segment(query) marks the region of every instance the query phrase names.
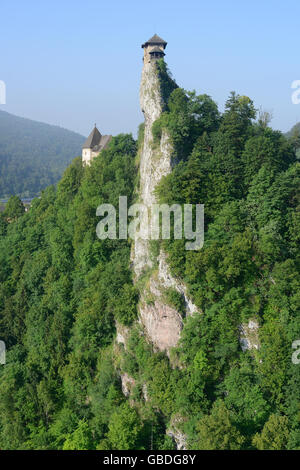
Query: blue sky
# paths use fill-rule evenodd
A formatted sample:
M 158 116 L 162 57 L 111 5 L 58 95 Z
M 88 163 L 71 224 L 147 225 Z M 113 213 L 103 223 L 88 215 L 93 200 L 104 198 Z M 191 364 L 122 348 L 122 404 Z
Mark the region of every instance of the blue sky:
M 291 83 L 300 78 L 300 2 L 295 0 L 187 0 L 183 1 L 171 0 L 127 0 L 71 0 L 0 0 L 1 27 L 0 80 L 4 80 L 7 88 L 7 103 L 0 108 L 14 114 L 61 126 L 88 135 L 95 121 L 102 133 L 135 132 L 143 117 L 140 111 L 138 93 L 142 62 L 141 44 L 156 32 L 168 42 L 166 60 L 177 83 L 185 89 L 210 94 L 222 109 L 231 90 L 247 95 L 254 100 L 256 106 L 273 112 L 272 127 L 286 131 L 300 119 L 300 105 L 291 104 Z

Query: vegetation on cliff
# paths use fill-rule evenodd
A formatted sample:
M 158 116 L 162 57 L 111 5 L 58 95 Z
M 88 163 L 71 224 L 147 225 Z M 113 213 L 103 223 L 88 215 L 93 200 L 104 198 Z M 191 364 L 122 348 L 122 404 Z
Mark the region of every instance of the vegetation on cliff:
M 163 241 L 160 246 L 166 251 L 172 273 L 185 283 L 192 298 L 201 313 L 185 318 L 180 342 L 169 355 L 155 352 L 136 321 L 138 296 L 130 267 L 130 244 L 125 240 L 98 240 L 95 233 L 97 206 L 104 201 L 118 206 L 119 195 L 127 195 L 129 205 L 134 199 L 137 174 L 137 144 L 128 134 L 115 137 L 107 149 L 86 168 L 82 168 L 81 159 L 77 158 L 65 172 L 57 188 L 49 187 L 26 214 L 19 212 L 20 205 L 14 199 L 0 219 L 0 336 L 7 344 L 7 364 L 0 367 L 0 448 L 5 449 L 174 449 L 170 429 L 175 427 L 186 436 L 188 448 L 197 449 L 300 449 L 299 406 L 300 366 L 291 362 L 292 344 L 300 335 L 299 304 L 299 165 L 296 161 L 295 146 L 280 133 L 255 120 L 256 112 L 251 99 L 232 94 L 222 115 L 210 96 L 190 93 L 174 86 L 162 117 L 153 125 L 154 138 L 158 139 L 163 128 L 167 130 L 173 142 L 175 166 L 171 174 L 163 178 L 156 192 L 162 203 L 205 203 L 205 245 L 197 252 L 186 252 L 182 240 Z M 241 329 L 249 320 L 257 322 L 260 349 L 243 350 L 240 343 Z M 166 291 L 166 300 L 184 311 L 184 305 L 174 290 Z M 116 323 L 127 331 L 126 347 L 116 343 Z M 122 393 L 121 377 L 130 376 L 129 398 Z
M 198 98 L 179 89 L 172 93 L 168 112 L 164 113 L 156 125 L 167 129 L 173 142 L 179 163 L 171 174 L 163 178 L 157 190 L 161 202 L 205 204 L 205 243 L 203 249 L 196 252 L 185 251 L 182 241 L 164 241 L 163 246 L 169 255 L 168 260 L 173 273 L 186 284 L 195 303 L 203 314 L 186 319 L 180 346 L 176 350 L 176 361 L 192 369 L 194 380 L 189 379 L 178 400 L 183 403 L 189 386 L 193 383 L 192 392 L 186 399 L 186 407 L 175 409 L 187 418 L 186 430 L 196 448 L 231 448 L 233 441 L 238 448 L 300 448 L 299 419 L 299 402 L 300 368 L 291 361 L 292 343 L 300 334 L 299 301 L 299 188 L 300 165 L 296 161 L 293 142 L 287 140 L 281 133 L 254 121 L 255 111 L 252 100 L 231 93 L 223 115 L 195 112 L 193 105 Z M 260 350 L 242 351 L 240 344 L 240 326 L 251 319 L 259 324 Z M 181 122 L 188 122 L 190 149 L 184 143 L 188 133 L 180 135 Z M 222 429 L 227 420 L 229 426 L 220 433 L 227 442 L 219 443 L 213 429 Z M 230 437 L 232 425 L 244 439 Z M 189 432 L 188 425 L 194 421 L 194 428 Z M 275 427 L 281 428 L 280 439 Z M 222 407 L 215 408 L 221 399 Z M 209 109 L 215 109 L 211 103 Z

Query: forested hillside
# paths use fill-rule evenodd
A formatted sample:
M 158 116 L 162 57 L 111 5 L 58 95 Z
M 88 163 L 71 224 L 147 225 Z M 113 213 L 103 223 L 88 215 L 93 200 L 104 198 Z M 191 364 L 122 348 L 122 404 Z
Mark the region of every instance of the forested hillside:
M 46 124 L 15 116 L 0 110 L 0 199 L 12 195 L 17 194 L 24 197 L 34 197 L 43 189 L 52 184 L 57 183 L 65 169 L 76 155 L 81 155 L 81 147 L 84 141 L 84 137 L 78 134 L 59 127 Z
M 154 145 L 165 128 L 170 133 L 177 165 L 160 183 L 156 194 L 162 203 L 205 203 L 205 241 L 202 250 L 192 252 L 184 250 L 184 240 L 153 242 L 153 260 L 157 253 L 157 243 L 161 243 L 166 252 L 173 275 L 185 283 L 199 313 L 187 317 L 181 297 L 170 289 L 165 302 L 174 303 L 182 314 L 184 326 L 178 346 L 169 355 L 156 352 L 143 333 L 137 319 L 138 286 L 134 285 L 130 265 L 130 240 L 99 240 L 96 236 L 96 207 L 104 201 L 118 206 L 119 195 L 127 196 L 130 205 L 137 197 L 139 151 L 143 126 L 137 143 L 130 135 L 120 135 L 87 167 L 83 169 L 80 158 L 75 159 L 65 172 L 56 190 L 52 185 L 43 192 L 41 199 L 34 200 L 31 210 L 25 214 L 18 211 L 16 200 L 0 218 L 0 336 L 7 344 L 7 364 L 0 367 L 0 449 L 175 449 L 174 434 L 181 434 L 190 449 L 300 449 L 299 407 L 300 365 L 292 363 L 292 342 L 300 338 L 299 299 L 299 169 L 293 144 L 279 132 L 256 120 L 256 111 L 250 98 L 231 94 L 222 115 L 211 98 L 177 88 L 171 93 L 166 110 L 153 126 Z M 250 321 L 260 326 L 255 332 L 258 348 L 241 348 L 241 327 Z M 116 321 L 128 333 L 126 348 L 116 342 Z M 125 375 L 130 378 L 129 398 L 122 393 L 121 379 Z

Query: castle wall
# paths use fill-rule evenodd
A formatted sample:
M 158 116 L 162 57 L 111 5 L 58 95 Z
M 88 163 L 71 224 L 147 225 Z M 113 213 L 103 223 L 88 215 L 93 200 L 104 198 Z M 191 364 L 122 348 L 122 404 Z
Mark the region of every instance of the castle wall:
M 85 164 L 89 165 L 92 158 L 93 158 L 92 154 L 92 150 L 90 149 L 83 149 L 82 152 L 82 162 Z
M 148 47 L 144 47 L 144 64 L 149 63 L 151 59 L 149 52 L 156 46 L 146 46 Z M 163 47 L 159 46 L 157 46 L 161 49 L 162 53 L 164 51 Z

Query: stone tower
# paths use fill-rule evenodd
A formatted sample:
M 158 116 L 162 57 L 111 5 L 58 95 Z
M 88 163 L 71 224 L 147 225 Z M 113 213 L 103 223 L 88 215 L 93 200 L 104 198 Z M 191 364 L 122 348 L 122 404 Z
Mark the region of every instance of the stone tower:
M 149 62 L 156 59 L 163 58 L 165 55 L 164 51 L 167 45 L 167 42 L 165 41 L 156 34 L 152 37 L 141 46 L 144 50 L 144 63 Z

